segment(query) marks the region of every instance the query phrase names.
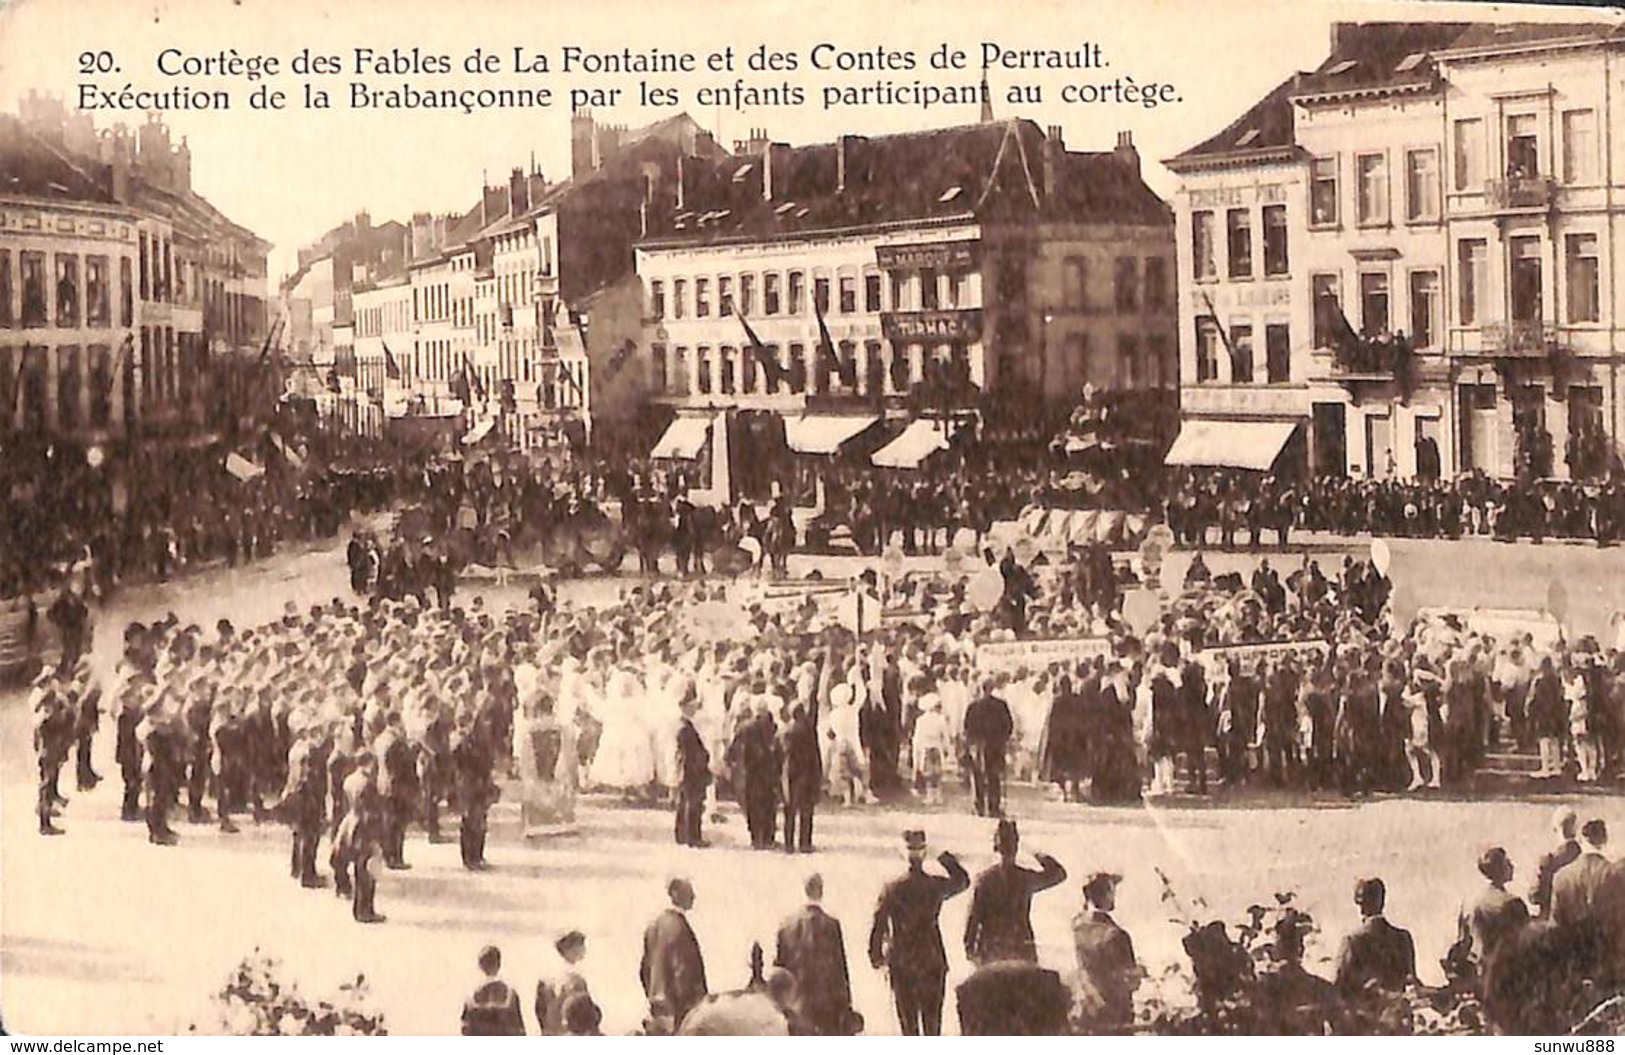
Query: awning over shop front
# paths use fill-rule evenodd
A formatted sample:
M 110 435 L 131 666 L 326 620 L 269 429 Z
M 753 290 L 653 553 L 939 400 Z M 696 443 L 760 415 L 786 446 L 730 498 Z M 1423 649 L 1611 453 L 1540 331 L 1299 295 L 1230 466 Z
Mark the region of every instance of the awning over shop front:
M 877 467 L 908 469 L 916 468 L 928 457 L 937 451 L 947 449 L 952 436 L 960 429 L 960 423 L 949 420 L 936 420 L 918 419 L 909 423 L 903 432 L 874 454 L 872 461 Z
M 672 422 L 650 453 L 650 458 L 692 460 L 698 457 L 708 438 L 712 422 L 710 418 L 696 417 L 680 417 Z
M 1289 421 L 1242 421 L 1186 420 L 1165 459 L 1165 464 L 1171 466 L 1218 467 L 1265 471 L 1271 468 L 1298 427 L 1298 423 Z
M 793 451 L 804 454 L 827 455 L 836 453 L 840 447 L 870 427 L 878 420 L 875 416 L 854 415 L 827 415 L 807 414 L 800 418 L 785 418 L 785 436 L 788 447 Z
M 477 444 L 492 432 L 497 422 L 494 418 L 487 418 L 476 423 L 472 429 L 462 437 L 462 444 L 469 446 Z

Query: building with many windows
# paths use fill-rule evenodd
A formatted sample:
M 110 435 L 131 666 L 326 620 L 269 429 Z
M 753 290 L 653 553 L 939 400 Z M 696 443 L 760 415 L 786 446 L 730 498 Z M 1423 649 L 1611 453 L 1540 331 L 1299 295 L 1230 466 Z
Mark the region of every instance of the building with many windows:
M 1183 181 L 1176 202 L 1179 252 L 1182 412 L 1189 425 L 1170 460 L 1365 476 L 1433 476 L 1477 469 L 1496 475 L 1590 475 L 1601 470 L 1619 435 L 1609 424 L 1617 315 L 1604 298 L 1606 246 L 1619 217 L 1614 196 L 1622 171 L 1602 138 L 1621 39 L 1610 27 L 1422 24 L 1337 25 L 1325 63 L 1288 79 L 1225 130 L 1167 162 Z
M 222 215 L 192 189 L 190 151 L 185 141 L 172 145 L 167 128 L 153 119 L 132 133 L 122 126 L 98 133 L 87 114 L 69 115 L 59 100 L 31 95 L 22 101 L 18 117 L 0 116 L 0 316 L 0 434 L 31 441 L 129 449 L 135 439 L 191 441 L 209 427 L 229 427 L 243 410 L 224 401 L 230 389 L 221 379 L 232 359 L 257 355 L 266 330 L 266 255 L 269 245 Z
M 719 164 L 687 167 L 637 252 L 649 323 L 646 337 L 656 397 L 689 418 L 721 420 L 732 411 L 775 414 L 790 451 L 828 454 L 884 418 L 903 431 L 911 420 L 935 416 L 944 439 L 985 396 L 1003 392 L 1032 406 L 1075 403 L 1082 387 L 1142 387 L 1175 384 L 1172 227 L 1167 206 L 1141 181 L 1138 155 L 1126 133 L 1113 150 L 1093 154 L 1068 150 L 1058 127 L 1044 131 L 1030 121 L 1009 121 L 882 137 L 845 136 L 833 143 L 791 148 L 758 134 Z M 937 445 L 922 444 L 915 461 Z

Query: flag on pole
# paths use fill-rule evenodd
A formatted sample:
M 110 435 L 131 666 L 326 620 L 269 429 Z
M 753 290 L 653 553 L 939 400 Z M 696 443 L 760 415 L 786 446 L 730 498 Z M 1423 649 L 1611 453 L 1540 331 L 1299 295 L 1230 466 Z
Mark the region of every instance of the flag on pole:
M 385 365 L 386 379 L 397 382 L 402 380 L 402 373 L 398 362 L 386 342 L 382 342 L 385 355 Z
M 776 356 L 765 347 L 759 339 L 743 313 L 739 317 L 753 354 L 770 384 L 775 385 L 783 383 L 789 379 L 790 373 L 778 360 Z
M 818 350 L 820 362 L 838 376 L 844 385 L 856 388 L 856 361 L 843 362 L 839 357 L 825 321 L 822 309 L 815 296 L 814 301 L 815 313 L 819 330 L 819 345 Z
M 1207 309 L 1204 317 L 1211 321 L 1230 357 L 1232 364 L 1236 364 L 1236 351 L 1224 326 L 1216 314 L 1216 309 L 1209 295 L 1204 291 L 1201 295 Z
M 463 356 L 463 375 L 465 379 L 465 386 L 472 396 L 483 402 L 487 399 L 487 394 L 483 383 L 474 368 L 466 351 Z

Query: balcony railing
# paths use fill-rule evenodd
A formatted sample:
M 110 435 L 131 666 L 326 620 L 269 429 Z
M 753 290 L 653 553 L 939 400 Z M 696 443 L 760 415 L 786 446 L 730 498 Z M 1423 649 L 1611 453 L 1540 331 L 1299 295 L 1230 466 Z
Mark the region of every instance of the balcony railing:
M 1506 323 L 1486 323 L 1483 328 L 1483 348 L 1489 354 L 1509 356 L 1545 356 L 1557 340 L 1556 325 L 1539 320 L 1529 320 Z
M 1537 209 L 1550 207 L 1553 196 L 1553 181 L 1542 177 L 1516 177 L 1488 181 L 1487 195 L 1491 208 L 1498 210 Z

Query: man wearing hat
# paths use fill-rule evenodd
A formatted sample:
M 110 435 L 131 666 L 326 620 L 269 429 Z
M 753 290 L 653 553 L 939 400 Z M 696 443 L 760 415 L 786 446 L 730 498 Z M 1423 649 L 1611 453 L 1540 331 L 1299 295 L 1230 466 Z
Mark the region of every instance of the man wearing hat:
M 946 877 L 927 874 L 923 868 L 928 850 L 924 831 L 912 830 L 903 833 L 909 868 L 902 877 L 892 880 L 883 890 L 876 909 L 869 940 L 869 959 L 875 970 L 886 966 L 903 1035 L 940 1035 L 942 1006 L 945 995 L 947 964 L 939 920 L 942 903 L 970 887 L 970 876 L 952 853 L 944 852 L 937 860 L 948 873 Z
M 1025 869 L 1015 863 L 1019 845 L 1019 835 L 1015 820 L 1001 819 L 997 824 L 994 847 L 1001 861 L 977 877 L 965 933 L 965 947 L 968 958 L 979 966 L 1005 960 L 1037 962 L 1036 946 L 1030 920 L 1032 894 L 1054 887 L 1065 881 L 1067 873 L 1058 861 L 1042 853 L 1035 854 L 1042 870 Z
M 1013 733 L 1014 725 L 1008 703 L 996 693 L 997 683 L 992 677 L 984 679 L 981 695 L 968 706 L 963 721 L 963 730 L 966 743 L 976 811 L 979 816 L 1002 816 L 1002 786 L 1008 743 Z
M 677 752 L 677 786 L 675 800 L 675 837 L 677 844 L 700 848 L 708 845 L 701 835 L 707 789 L 712 781 L 710 753 L 694 723 L 694 717 L 698 709 L 698 699 L 693 681 L 686 681 L 681 688 L 679 707 L 682 716 L 676 738 Z
M 1138 965 L 1130 935 L 1118 925 L 1111 914 L 1115 907 L 1115 890 L 1122 876 L 1106 872 L 1094 872 L 1083 885 L 1084 910 L 1073 919 L 1073 933 L 1082 994 L 1080 1013 L 1082 1024 L 1089 1033 L 1122 1033 L 1131 1025 L 1133 1018 L 1133 996 L 1143 973 Z
M 1363 917 L 1360 926 L 1345 939 L 1338 961 L 1336 985 L 1344 997 L 1356 997 L 1374 988 L 1391 992 L 1401 992 L 1415 976 L 1415 955 L 1413 939 L 1409 931 L 1394 926 L 1384 918 L 1386 891 L 1381 878 L 1366 878 L 1357 883 L 1353 897 Z

